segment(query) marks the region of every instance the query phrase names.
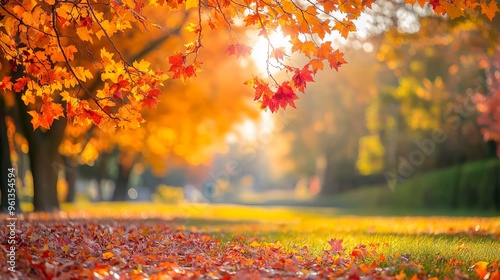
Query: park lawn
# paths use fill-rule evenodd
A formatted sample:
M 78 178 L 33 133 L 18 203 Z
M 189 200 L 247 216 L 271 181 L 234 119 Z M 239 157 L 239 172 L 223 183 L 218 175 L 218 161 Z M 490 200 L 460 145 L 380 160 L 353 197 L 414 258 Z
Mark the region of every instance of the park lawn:
M 63 205 L 63 211 L 56 216 L 37 214 L 19 222 L 23 229 L 31 234 L 23 236 L 34 243 L 30 249 L 29 242 L 19 248 L 19 254 L 29 254 L 19 261 L 19 272 L 26 276 L 48 278 L 58 270 L 53 267 L 64 266 L 61 270 L 78 276 L 87 275 L 104 279 L 114 273 L 123 279 L 151 277 L 205 278 L 256 279 L 264 277 L 307 278 L 342 277 L 356 279 L 363 276 L 374 278 L 387 276 L 397 279 L 417 277 L 413 279 L 472 277 L 470 278 L 500 279 L 498 269 L 500 258 L 500 217 L 408 217 L 352 216 L 345 209 L 323 208 L 254 207 L 230 205 L 204 205 L 182 204 L 177 205 L 134 203 L 99 203 L 95 204 Z M 47 238 L 35 234 L 39 228 L 52 235 Z

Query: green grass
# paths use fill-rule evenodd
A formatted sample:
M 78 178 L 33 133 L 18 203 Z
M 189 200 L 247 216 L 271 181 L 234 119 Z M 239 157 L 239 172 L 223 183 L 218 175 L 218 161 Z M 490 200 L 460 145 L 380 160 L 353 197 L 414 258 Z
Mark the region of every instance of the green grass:
M 277 243 L 291 251 L 307 246 L 312 254 L 321 255 L 330 245 L 326 242 L 332 239 L 343 239 L 343 245 L 349 250 L 360 244 L 379 244 L 377 251 L 387 256 L 409 255 L 410 259 L 429 267 L 436 266 L 435 262 L 448 262 L 455 258 L 467 264 L 479 261 L 500 261 L 500 218 L 448 217 L 395 217 L 346 215 L 346 209 L 326 208 L 259 207 L 229 205 L 200 205 L 184 204 L 176 205 L 133 203 L 98 203 L 91 205 L 62 205 L 68 216 L 79 217 L 83 216 L 109 218 L 139 216 L 161 221 L 175 227 L 191 230 L 207 231 L 224 241 L 228 241 L 243 236 L 246 243 L 251 241 Z

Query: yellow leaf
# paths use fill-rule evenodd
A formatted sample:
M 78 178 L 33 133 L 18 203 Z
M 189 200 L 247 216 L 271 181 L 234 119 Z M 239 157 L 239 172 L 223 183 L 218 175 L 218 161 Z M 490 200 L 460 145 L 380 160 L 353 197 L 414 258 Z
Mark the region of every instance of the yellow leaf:
M 185 28 L 188 32 L 197 33 L 198 33 L 200 29 L 198 25 L 194 23 L 190 22 Z
M 113 59 L 113 54 L 107 52 L 105 48 L 102 48 L 100 54 L 101 58 L 101 62 L 105 68 L 107 66 L 115 63 Z
M 71 96 L 68 91 L 62 91 L 60 94 L 60 95 L 63 99 L 62 100 L 67 102 L 71 100 L 72 97 Z
M 76 28 L 76 32 L 79 38 L 83 41 L 87 41 L 91 43 L 93 43 L 93 40 L 91 36 L 90 35 L 89 30 L 85 27 L 81 26 Z
M 21 97 L 21 98 L 24 102 L 25 105 L 34 104 L 36 100 L 35 101 L 35 96 L 33 94 L 31 90 L 26 90 L 24 94 Z
M 111 252 L 106 252 L 102 254 L 103 259 L 109 259 L 113 257 L 115 255 Z
M 190 10 L 189 9 L 198 7 L 199 3 L 199 0 L 186 0 L 186 10 Z
M 475 263 L 473 267 L 475 268 L 476 272 L 480 279 L 486 279 L 485 277 L 488 273 L 487 268 L 489 263 L 484 261 L 480 261 L 476 263 Z
M 135 61 L 134 63 L 133 61 L 133 65 L 138 71 L 143 72 L 147 72 L 149 70 L 150 64 L 148 61 L 142 60 L 139 62 Z
M 92 79 L 93 77 L 92 73 L 87 69 L 83 68 L 85 67 L 78 66 L 74 68 L 73 69 L 78 79 L 84 82 L 88 80 L 86 79 Z

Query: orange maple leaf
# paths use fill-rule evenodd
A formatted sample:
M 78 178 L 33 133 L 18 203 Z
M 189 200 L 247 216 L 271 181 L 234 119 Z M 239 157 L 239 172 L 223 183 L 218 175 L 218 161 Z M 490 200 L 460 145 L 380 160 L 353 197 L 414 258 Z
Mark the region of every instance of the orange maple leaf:
M 329 13 L 333 11 L 337 10 L 338 1 L 336 0 L 335 1 L 325 0 L 326 1 L 322 1 L 324 11 L 326 12 L 324 13 Z
M 500 10 L 497 5 L 496 1 L 490 1 L 489 4 L 484 3 L 482 4 L 481 5 L 482 14 L 485 14 L 491 22 L 493 19 L 498 11 L 500 11 Z
M 349 32 L 354 31 L 356 31 L 356 28 L 353 22 L 349 20 L 345 19 L 341 21 L 337 21 L 334 27 L 334 29 L 338 31 L 341 35 L 343 38 L 347 39 Z
M 5 76 L 0 82 L 0 90 L 7 90 L 5 89 L 11 90 L 12 88 L 11 76 Z
M 486 274 L 488 274 L 488 269 L 487 271 L 488 263 L 489 262 L 480 261 L 476 263 L 475 262 L 474 266 L 473 266 L 476 272 L 479 277 L 479 279 L 485 279 Z
M 271 57 L 275 58 L 277 60 L 283 60 L 283 59 L 285 55 L 285 51 L 284 47 L 280 47 L 275 49 L 274 49 L 271 54 Z
M 300 47 L 301 52 L 308 57 L 311 57 L 314 53 L 315 55 L 316 49 L 317 49 L 315 44 L 314 43 L 310 41 L 305 41 L 307 42 L 302 43 Z
M 490 279 L 491 280 L 500 280 L 500 270 L 497 269 L 496 271 L 491 274 Z
M 63 109 L 62 104 L 54 103 L 46 99 L 42 105 L 39 113 L 33 110 L 27 113 L 32 116 L 31 122 L 35 131 L 39 127 L 45 128 L 49 130 L 54 120 L 59 119 L 59 117 L 63 116 Z
M 323 59 L 328 58 L 333 50 L 330 40 L 326 42 L 322 43 L 320 47 L 317 52 L 317 56 L 319 59 Z
M 33 126 L 33 130 L 36 130 L 39 126 L 40 128 L 41 124 L 40 115 L 35 111 L 29 111 L 28 114 L 32 116 L 32 118 L 31 122 Z
M 330 67 L 336 69 L 334 70 L 338 71 L 338 68 L 344 64 L 348 64 L 347 63 L 343 57 L 344 54 L 337 49 L 332 53 L 328 59 Z
M 358 244 L 353 250 L 351 254 L 354 258 L 362 259 L 368 255 L 368 253 L 366 249 L 366 245 L 362 244 Z
M 446 12 L 450 18 L 450 19 L 454 19 L 459 17 L 464 16 L 464 11 L 460 4 L 461 4 L 458 0 L 456 3 L 452 2 L 451 3 L 446 1 L 441 1 L 440 3 L 443 7 Z
M 321 60 L 317 59 L 313 59 L 308 63 L 310 64 L 312 68 L 312 72 L 315 73 L 319 70 L 323 70 L 324 66 L 323 62 Z
M 259 78 L 255 76 L 254 76 L 252 80 L 246 81 L 245 84 L 246 85 L 253 87 L 255 90 L 255 94 L 254 101 L 260 100 L 263 96 L 271 96 L 273 93 L 270 89 L 268 84 Z
M 362 5 L 368 7 L 366 8 L 371 8 L 372 4 L 377 0 L 362 0 Z

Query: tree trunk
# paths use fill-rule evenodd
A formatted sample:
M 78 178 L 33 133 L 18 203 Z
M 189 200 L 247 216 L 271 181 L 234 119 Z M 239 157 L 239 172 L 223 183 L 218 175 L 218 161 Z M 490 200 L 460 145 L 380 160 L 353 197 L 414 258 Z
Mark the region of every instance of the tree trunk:
M 104 200 L 109 198 L 104 198 L 103 181 L 104 179 L 108 179 L 109 176 L 108 171 L 108 164 L 110 156 L 110 153 L 106 152 L 101 152 L 98 164 L 99 168 L 98 169 L 96 181 L 97 181 L 97 189 L 100 201 L 104 201 Z
M 326 163 L 323 178 L 322 184 L 321 188 L 320 193 L 324 195 L 329 195 L 334 194 L 339 192 L 338 187 L 338 183 L 336 179 L 335 168 L 333 160 L 331 155 L 327 154 L 325 158 L 326 159 Z
M 50 151 L 50 144 L 43 140 L 48 140 L 42 138 L 50 138 L 40 134 L 35 138 L 42 140 L 38 144 L 31 143 L 29 152 L 30 160 L 30 165 L 33 176 L 34 190 L 33 202 L 35 211 L 51 212 L 59 210 L 59 205 L 57 193 L 57 184 L 58 172 L 53 167 L 52 162 L 57 161 L 59 155 Z
M 68 157 L 64 157 L 65 178 L 66 180 L 68 189 L 65 201 L 69 203 L 73 203 L 75 201 L 76 191 L 77 165 Z
M 66 125 L 66 120 L 55 120 L 50 130 L 44 131 L 40 128 L 34 131 L 27 114 L 28 108 L 24 104 L 21 98 L 21 94 L 16 94 L 16 100 L 19 110 L 19 117 L 23 132 L 28 142 L 29 147 L 30 167 L 33 177 L 34 191 L 33 202 L 35 211 L 53 212 L 59 210 L 59 205 L 57 193 L 57 187 L 58 169 L 54 167 L 59 160 L 58 148 L 63 138 Z
M 4 98 L 0 95 L 0 174 L 2 174 L 1 178 L 0 187 L 1 199 L 0 206 L 2 213 L 9 213 L 9 205 L 8 194 L 13 194 L 14 194 L 13 206 L 16 213 L 20 213 L 21 211 L 16 187 L 10 189 L 10 193 L 9 192 L 9 187 L 8 178 L 9 170 L 13 167 L 10 155 L 10 151 L 8 138 L 7 131 L 7 127 L 5 119 L 6 115 Z
M 356 178 L 357 174 L 355 164 L 349 159 L 344 158 L 342 159 L 337 159 L 334 154 L 331 152 L 326 154 L 326 161 L 321 190 L 321 194 L 329 195 L 334 194 L 345 192 L 351 190 L 355 187 L 356 183 Z
M 119 165 L 118 176 L 115 182 L 115 187 L 112 199 L 114 201 L 126 201 L 128 196 L 128 184 L 132 169 L 133 163 L 133 159 L 125 157 L 122 157 L 118 163 Z

